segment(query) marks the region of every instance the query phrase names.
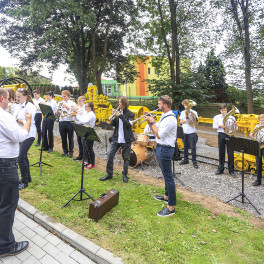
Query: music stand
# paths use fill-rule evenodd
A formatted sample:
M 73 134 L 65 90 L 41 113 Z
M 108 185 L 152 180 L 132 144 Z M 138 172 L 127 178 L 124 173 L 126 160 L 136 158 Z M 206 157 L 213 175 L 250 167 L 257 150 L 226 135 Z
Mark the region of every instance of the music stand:
M 237 200 L 236 199 L 241 196 L 242 197 L 242 201 L 243 205 L 245 203 L 244 198 L 246 198 L 246 199 L 251 206 L 256 210 L 258 214 L 261 214 L 258 210 L 247 197 L 244 192 L 244 153 L 260 157 L 260 143 L 256 141 L 246 138 L 242 138 L 230 137 L 229 141 L 229 145 L 230 149 L 234 151 L 241 152 L 242 154 L 242 192 L 238 194 L 238 195 L 231 199 L 226 202 L 227 203 L 234 200 L 241 202 Z
M 85 140 L 87 139 L 100 142 L 101 143 L 102 142 L 100 138 L 98 136 L 93 128 L 87 127 L 73 123 L 71 123 L 72 126 L 77 135 L 78 136 L 82 138 L 83 146 L 83 153 L 85 153 Z M 69 203 L 80 193 L 80 199 L 74 201 L 80 201 L 90 199 L 94 200 L 86 191 L 84 187 L 83 189 L 83 183 L 84 165 L 84 159 L 82 159 L 82 166 L 81 183 L 81 187 L 76 194 L 74 194 L 72 198 L 65 204 L 61 207 L 63 208 Z M 84 199 L 82 195 L 84 193 L 89 197 Z
M 55 117 L 52 109 L 51 106 L 45 104 L 41 104 L 40 102 L 39 106 L 42 113 L 44 117 L 45 118 L 49 118 L 53 120 L 57 119 Z M 43 143 L 42 145 L 43 139 L 41 136 L 41 143 L 40 156 L 39 161 L 29 166 L 35 166 L 35 165 L 39 166 L 40 170 L 40 176 L 42 176 L 42 164 L 45 165 L 52 167 L 54 167 L 53 166 L 46 163 L 42 161 Z

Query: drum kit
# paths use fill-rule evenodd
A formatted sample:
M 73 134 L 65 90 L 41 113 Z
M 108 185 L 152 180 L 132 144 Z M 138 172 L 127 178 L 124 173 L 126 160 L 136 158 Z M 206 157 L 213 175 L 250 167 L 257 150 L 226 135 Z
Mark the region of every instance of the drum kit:
M 150 156 L 151 155 L 149 150 L 155 150 L 157 144 L 156 142 L 155 135 L 151 134 L 139 133 L 141 134 L 135 135 L 136 140 L 132 143 L 130 157 L 130 161 L 129 166 L 133 167 L 133 168 L 139 165 L 140 164 L 142 165 L 144 161 L 146 161 Z M 122 158 L 123 160 L 123 156 L 121 154 Z

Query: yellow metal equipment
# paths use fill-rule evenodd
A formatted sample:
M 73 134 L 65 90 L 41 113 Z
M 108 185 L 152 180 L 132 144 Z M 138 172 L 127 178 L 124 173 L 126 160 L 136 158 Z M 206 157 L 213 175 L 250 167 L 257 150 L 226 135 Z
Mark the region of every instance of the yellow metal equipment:
M 10 88 L 13 89 L 16 93 L 17 89 L 21 88 L 25 88 L 28 86 L 24 83 L 17 83 L 19 84 L 14 84 L 4 85 L 0 88 L 8 89 Z

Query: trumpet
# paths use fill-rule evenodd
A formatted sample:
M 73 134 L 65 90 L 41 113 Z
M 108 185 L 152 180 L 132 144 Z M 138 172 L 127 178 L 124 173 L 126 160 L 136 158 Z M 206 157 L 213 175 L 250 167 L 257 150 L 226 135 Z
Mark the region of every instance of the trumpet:
M 129 121 L 131 125 L 132 126 L 141 119 L 144 118 L 150 114 L 154 112 L 156 112 L 160 109 L 158 108 L 154 110 L 144 115 L 143 115 L 140 117 L 132 121 Z
M 115 118 L 115 114 L 120 110 L 120 106 L 118 106 L 109 118 L 109 121 L 111 121 Z
M 83 109 L 82 109 L 79 107 L 74 107 L 72 106 L 70 110 L 68 111 L 70 112 L 64 111 L 62 112 L 61 117 L 63 118 L 67 117 L 66 118 L 72 117 L 78 114 L 82 114 L 83 113 Z
M 63 102 L 60 102 L 58 105 L 57 111 L 59 114 L 60 115 L 62 111 L 63 106 Z

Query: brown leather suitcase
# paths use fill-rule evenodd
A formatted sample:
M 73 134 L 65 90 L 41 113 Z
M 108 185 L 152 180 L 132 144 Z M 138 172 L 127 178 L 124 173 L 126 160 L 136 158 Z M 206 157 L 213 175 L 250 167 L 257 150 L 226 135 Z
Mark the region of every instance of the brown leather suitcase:
M 115 190 L 116 189 L 112 189 L 106 193 L 102 194 L 98 199 L 90 203 L 89 210 L 89 218 L 95 220 L 96 222 L 100 219 L 109 211 L 116 205 L 118 204 L 119 198 L 119 191 Z

